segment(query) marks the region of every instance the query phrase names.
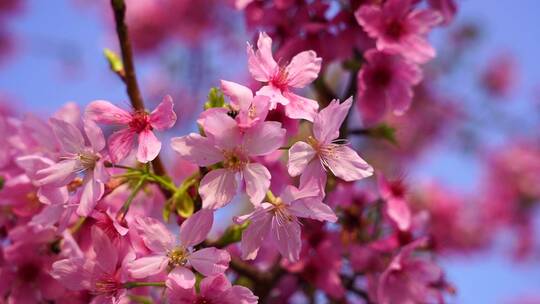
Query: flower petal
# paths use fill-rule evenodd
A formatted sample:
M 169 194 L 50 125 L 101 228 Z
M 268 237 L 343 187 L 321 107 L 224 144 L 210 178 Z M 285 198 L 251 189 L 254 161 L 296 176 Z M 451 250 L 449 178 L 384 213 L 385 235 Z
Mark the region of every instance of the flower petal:
M 292 262 L 298 261 L 301 248 L 301 231 L 299 223 L 293 221 L 289 222 L 282 222 L 276 216 L 272 218 L 271 226 L 272 234 L 278 250 L 282 256 Z
M 340 128 L 348 113 L 352 104 L 352 96 L 340 104 L 338 100 L 334 100 L 326 107 L 320 111 L 314 120 L 313 128 L 313 132 L 315 137 L 319 142 L 324 143 L 329 143 L 333 140 L 339 137 L 339 132 Z
M 109 152 L 112 160 L 115 164 L 126 158 L 129 154 L 133 148 L 135 136 L 134 132 L 127 128 L 114 132 L 108 139 Z
M 325 159 L 327 162 L 329 168 L 334 175 L 346 181 L 353 181 L 362 179 L 371 176 L 373 173 L 373 168 L 359 156 L 354 150 L 347 146 L 340 146 L 336 148 L 335 157 L 326 157 Z
M 312 199 L 309 198 L 305 199 L 298 200 L 291 204 L 288 209 L 291 213 L 298 217 L 308 218 L 317 220 L 322 221 L 328 221 L 333 223 L 337 221 L 337 217 L 331 208 L 318 199 Z
M 83 122 L 83 126 L 87 137 L 94 151 L 94 152 L 98 152 L 104 149 L 106 144 L 104 136 L 102 131 L 93 120 L 85 119 Z
M 170 95 L 166 95 L 163 99 L 161 103 L 150 113 L 149 121 L 153 128 L 159 131 L 162 131 L 171 128 L 175 123 L 177 119 L 177 115 L 174 111 L 174 106 L 172 98 Z
M 76 154 L 82 151 L 85 147 L 85 141 L 83 136 L 81 132 L 77 127 L 62 120 L 54 118 L 50 118 L 50 123 L 52 127 L 53 132 L 60 143 L 63 151 L 68 152 L 66 153 Z
M 322 58 L 318 57 L 316 53 L 310 50 L 311 51 L 304 51 L 294 56 L 289 64 L 286 69 L 287 71 L 287 79 L 288 85 L 294 87 L 298 88 L 302 88 L 306 86 L 315 80 L 318 76 L 321 66 L 322 62 Z
M 407 231 L 411 225 L 411 213 L 406 201 L 402 199 L 396 198 L 390 198 L 386 200 L 386 212 L 392 221 L 394 221 L 399 229 L 399 230 L 403 231 Z
M 314 157 L 316 153 L 312 146 L 302 141 L 297 141 L 289 150 L 289 158 L 287 166 L 289 175 L 293 177 L 300 175 L 304 171 L 306 167 L 309 163 Z
M 118 260 L 117 250 L 113 246 L 111 241 L 107 235 L 100 229 L 94 226 L 91 231 L 92 242 L 93 246 L 93 250 L 95 254 L 95 261 L 98 267 L 104 272 L 108 274 L 112 274 L 115 272 Z
M 252 260 L 256 258 L 259 249 L 262 243 L 267 237 L 271 229 L 272 217 L 268 212 L 264 211 L 258 218 L 253 218 L 251 223 L 242 234 L 241 247 L 242 255 L 242 259 L 247 260 Z
M 301 96 L 290 92 L 286 92 L 284 96 L 290 101 L 285 107 L 285 113 L 287 117 L 294 119 L 304 119 L 309 121 L 313 121 L 315 116 L 316 116 L 319 105 L 317 101 L 307 98 Z
M 131 262 L 127 264 L 127 269 L 129 273 L 132 277 L 137 279 L 144 278 L 164 272 L 166 270 L 168 263 L 168 258 L 163 255 L 156 255 L 154 256 L 150 256 L 142 257 Z
M 202 296 L 209 295 L 220 295 L 231 288 L 231 284 L 225 275 L 219 274 L 202 279 L 200 286 L 200 292 Z
M 172 149 L 179 153 L 181 157 L 188 161 L 204 167 L 214 164 L 223 160 L 223 155 L 222 151 L 215 147 L 211 140 L 196 133 L 192 133 L 186 136 L 178 137 L 171 139 L 171 145 Z
M 258 49 L 255 53 L 252 46 L 248 44 L 247 48 L 248 58 L 248 68 L 253 78 L 258 81 L 263 82 L 267 82 L 272 76 L 277 67 L 278 67 L 272 55 L 272 40 L 265 32 L 261 32 L 258 39 L 257 46 Z
M 214 141 L 216 145 L 222 148 L 231 149 L 236 147 L 240 145 L 241 141 L 241 133 L 236 121 L 225 113 L 221 112 L 215 112 L 210 115 L 207 115 L 205 118 L 203 127 L 207 137 Z
M 107 101 L 103 100 L 97 100 L 92 102 L 86 107 L 85 112 L 85 118 L 87 118 L 99 122 L 109 124 L 120 124 L 125 125 L 129 123 L 132 119 L 132 115 L 124 110 L 119 108 L 111 103 Z
M 103 196 L 104 192 L 104 184 L 99 182 L 93 178 L 93 173 L 89 173 L 85 178 L 83 185 L 83 190 L 78 208 L 77 209 L 77 214 L 81 216 L 88 216 L 94 209 L 97 204 L 98 200 Z
M 193 268 L 205 276 L 209 276 L 214 275 L 225 272 L 229 266 L 230 258 L 229 253 L 225 250 L 221 250 L 213 247 L 209 247 L 198 250 L 192 253 L 188 258 L 189 262 Z
M 170 249 L 174 247 L 175 242 L 174 237 L 165 226 L 164 224 L 157 220 L 153 218 L 147 217 L 136 217 L 134 223 L 137 230 L 145 245 L 152 251 L 158 253 L 165 253 Z
M 166 284 L 169 288 L 175 284 L 181 288 L 188 289 L 192 288 L 195 284 L 196 280 L 195 276 L 192 271 L 184 267 L 175 267 L 169 274 L 167 279 Z
M 202 199 L 203 208 L 216 209 L 221 207 L 232 200 L 232 199 L 236 193 L 237 189 L 236 173 L 232 171 L 224 169 L 214 169 L 205 175 L 201 181 L 199 189 L 199 194 L 201 195 Z
M 150 130 L 145 130 L 139 133 L 138 139 L 137 160 L 142 163 L 146 163 L 151 161 L 155 159 L 158 155 L 160 151 L 161 147 L 161 142 L 157 138 L 154 133 Z
M 248 110 L 252 102 L 253 98 L 253 93 L 249 88 L 234 82 L 226 81 L 221 79 L 221 86 L 223 93 L 231 99 L 231 104 L 238 110 Z
M 39 170 L 36 174 L 41 178 L 35 182 L 41 186 L 45 185 L 58 186 L 56 187 L 64 186 L 74 179 L 76 177 L 76 173 L 80 167 L 80 161 L 73 159 L 67 159 L 59 162 L 47 168 Z
M 264 198 L 269 188 L 270 184 L 271 175 L 267 168 L 264 165 L 256 163 L 253 163 L 246 165 L 243 171 L 243 175 L 246 187 L 246 192 L 249 197 L 251 202 L 256 205 L 260 204 Z
M 186 220 L 182 224 L 180 228 L 179 237 L 180 244 L 186 247 L 190 247 L 199 244 L 205 240 L 212 227 L 213 223 L 213 210 L 207 209 L 201 209 L 192 215 Z
M 258 124 L 246 130 L 243 140 L 243 145 L 249 156 L 261 156 L 270 154 L 282 146 L 285 138 L 286 130 L 282 128 L 280 122 L 271 121 L 267 121 Z

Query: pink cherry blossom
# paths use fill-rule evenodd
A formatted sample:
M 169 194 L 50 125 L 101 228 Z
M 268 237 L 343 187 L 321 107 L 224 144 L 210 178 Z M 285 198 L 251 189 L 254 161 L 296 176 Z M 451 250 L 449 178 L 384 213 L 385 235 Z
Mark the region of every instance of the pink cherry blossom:
M 379 121 L 389 109 L 394 115 L 401 115 L 405 113 L 410 106 L 413 95 L 413 86 L 419 83 L 422 78 L 422 73 L 418 66 L 402 59 L 398 56 L 374 50 L 369 50 L 364 55 L 367 64 L 363 66 L 358 75 L 358 101 L 357 105 L 366 124 L 372 124 Z
M 221 80 L 221 87 L 225 95 L 229 96 L 231 99 L 231 106 L 233 110 L 238 112 L 235 117 L 239 127 L 242 128 L 248 128 L 260 122 L 264 121 L 268 113 L 269 107 L 269 98 L 261 95 L 254 97 L 252 91 L 248 88 L 242 85 L 232 82 Z
M 308 137 L 308 142 L 299 141 L 292 146 L 289 151 L 288 171 L 291 176 L 297 176 L 302 174 L 300 182 L 314 179 L 319 182 L 320 189 L 324 189 L 326 182 L 326 168 L 330 170 L 334 175 L 346 181 L 360 180 L 373 174 L 373 168 L 369 165 L 352 149 L 348 145 L 339 143 L 336 139 L 339 137 L 339 130 L 352 104 L 352 97 L 340 104 L 337 100 L 332 101 L 327 107 L 322 110 L 315 116 L 313 126 L 313 136 Z
M 209 166 L 219 162 L 223 162 L 223 168 L 215 169 L 206 174 L 201 181 L 199 191 L 203 201 L 203 207 L 216 209 L 221 207 L 233 199 L 238 187 L 237 178 L 244 179 L 247 194 L 253 204 L 259 204 L 262 200 L 270 185 L 271 174 L 266 167 L 258 163 L 252 161 L 251 157 L 267 155 L 278 149 L 282 145 L 286 132 L 278 122 L 262 122 L 244 131 L 240 129 L 236 121 L 225 113 L 210 109 L 207 115 L 203 114 L 199 121 L 202 125 L 206 135 L 204 136 L 194 133 L 182 137 L 172 138 L 171 147 L 184 158 L 200 166 Z
M 100 153 L 105 147 L 105 141 L 102 132 L 96 124 L 89 120 L 84 120 L 84 129 L 89 145 L 86 144 L 83 135 L 79 129 L 73 125 L 61 120 L 51 118 L 50 122 L 54 133 L 61 145 L 62 149 L 60 156 L 60 161 L 46 168 L 37 171 L 37 175 L 41 178 L 36 182 L 41 186 L 51 186 L 62 187 L 66 185 L 76 178 L 80 174 L 84 174 L 83 187 L 79 206 L 76 212 L 82 216 L 88 216 L 104 193 L 104 183 L 108 181 L 109 176 L 104 166 L 104 156 Z
M 304 119 L 312 121 L 318 108 L 318 102 L 292 93 L 291 88 L 304 88 L 317 78 L 321 67 L 322 59 L 313 51 L 305 51 L 298 54 L 292 58 L 290 63 L 286 66 L 282 66 L 275 61 L 272 54 L 272 40 L 266 33 L 261 32 L 258 39 L 256 52 L 248 43 L 248 64 L 249 70 L 253 78 L 258 81 L 267 83 L 256 94 L 270 97 L 270 110 L 275 109 L 277 104 L 281 104 L 285 106 L 285 112 L 288 117 L 296 119 Z
M 413 256 L 413 253 L 416 249 L 427 246 L 427 239 L 423 238 L 415 241 L 405 246 L 401 250 L 394 258 L 388 267 L 380 276 L 377 291 L 378 303 L 385 304 L 427 303 L 440 303 L 440 292 L 435 286 L 443 282 L 442 271 L 435 263 L 429 260 Z
M 209 276 L 223 273 L 228 267 L 230 256 L 227 251 L 210 247 L 198 250 L 191 249 L 205 240 L 213 224 L 213 210 L 203 209 L 190 216 L 180 227 L 179 242 L 175 242 L 174 237 L 162 223 L 152 218 L 137 218 L 135 223 L 138 231 L 141 235 L 144 243 L 152 253 L 152 255 L 140 257 L 129 264 L 128 269 L 133 278 L 143 278 L 163 272 L 169 267 L 173 268 L 168 277 L 178 282 L 181 278 L 180 286 L 184 288 L 191 288 L 195 282 L 195 274 L 187 267 L 191 267 L 205 276 Z
M 73 252 L 73 256 L 55 262 L 52 266 L 52 276 L 61 282 L 67 289 L 75 291 L 87 290 L 96 296 L 92 303 L 128 304 L 129 302 L 124 285 L 126 274 L 125 270 L 127 263 L 133 259 L 133 255 L 129 252 L 122 257 L 119 253 L 105 233 L 96 227 L 93 227 L 91 233 L 93 249 L 92 254 L 87 257 L 79 250 Z
M 442 16 L 437 12 L 431 9 L 412 9 L 412 0 L 388 0 L 382 6 L 378 5 L 363 5 L 356 11 L 355 15 L 358 22 L 364 29 L 371 38 L 376 39 L 376 45 L 378 50 L 385 51 L 401 55 L 408 59 L 418 63 L 424 63 L 434 58 L 436 54 L 435 50 L 428 42 L 426 36 L 431 29 L 442 21 Z
M 455 0 L 428 0 L 428 4 L 429 4 L 431 8 L 437 11 L 442 15 L 443 19 L 443 25 L 449 25 L 454 19 L 457 12 L 457 6 Z
M 212 276 L 202 279 L 198 294 L 194 286 L 187 288 L 183 287 L 183 279 L 177 276 L 173 276 L 170 280 L 167 281 L 168 294 L 171 303 L 180 304 L 205 303 L 234 304 L 254 304 L 258 303 L 258 298 L 246 287 L 237 285 L 232 286 L 227 277 L 222 274 Z
M 266 202 L 255 208 L 253 212 L 246 215 L 234 218 L 236 223 L 243 223 L 249 220 L 251 222 L 247 229 L 243 232 L 241 244 L 242 254 L 242 259 L 254 259 L 256 256 L 263 242 L 270 240 L 278 250 L 282 256 L 291 261 L 298 261 L 301 248 L 301 226 L 299 218 L 308 218 L 323 221 L 335 222 L 337 218 L 332 209 L 320 200 L 319 189 L 316 184 L 310 184 L 299 190 L 293 186 L 286 187 L 279 198 L 271 202 Z
M 401 231 L 406 231 L 410 228 L 412 219 L 411 213 L 405 196 L 406 194 L 406 188 L 402 180 L 388 181 L 382 174 L 378 174 L 378 180 L 379 192 L 386 205 L 386 213 Z
M 151 161 L 156 158 L 161 149 L 161 143 L 154 134 L 153 130 L 163 131 L 169 129 L 175 124 L 177 117 L 173 109 L 173 102 L 171 97 L 167 95 L 163 99 L 161 103 L 150 113 L 143 111 L 136 111 L 131 113 L 117 107 L 107 101 L 99 100 L 94 101 L 87 106 L 85 113 L 85 117 L 100 123 L 125 126 L 125 128 L 115 132 L 108 138 L 109 153 L 113 162 L 119 162 L 129 155 L 133 148 L 136 136 L 138 139 L 137 160 L 142 163 L 146 163 Z

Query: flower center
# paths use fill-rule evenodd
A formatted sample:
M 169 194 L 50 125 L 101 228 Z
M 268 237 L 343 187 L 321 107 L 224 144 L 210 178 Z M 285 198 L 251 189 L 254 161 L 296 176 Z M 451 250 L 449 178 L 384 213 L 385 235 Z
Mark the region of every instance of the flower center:
M 281 199 L 277 198 L 274 202 L 271 202 L 274 204 L 274 208 L 272 210 L 279 224 L 285 224 L 289 222 L 298 222 L 298 221 L 297 217 L 289 213 L 287 209 L 287 205 L 283 203 Z
M 237 150 L 234 150 L 230 151 L 225 151 L 224 154 L 224 159 L 223 164 L 226 169 L 234 170 L 235 171 L 239 171 L 243 169 L 249 162 L 248 158 L 239 151 Z
M 103 275 L 95 284 L 94 293 L 111 297 L 115 295 L 119 289 L 120 290 L 122 288 L 122 284 L 114 277 L 110 275 Z
M 282 92 L 287 90 L 288 84 L 288 73 L 285 68 L 280 66 L 278 70 L 270 80 L 270 84 L 275 87 L 281 90 Z
M 128 125 L 133 130 L 137 133 L 140 133 L 146 130 L 151 130 L 153 129 L 150 123 L 150 118 L 148 113 L 144 111 L 136 111 L 132 116 L 132 118 Z
M 91 153 L 82 152 L 77 155 L 78 158 L 81 164 L 82 170 L 90 170 L 94 169 L 96 163 L 100 158 L 97 154 Z
M 167 256 L 169 259 L 169 266 L 173 267 L 182 266 L 186 265 L 188 256 L 189 256 L 189 252 L 183 247 L 176 247 L 176 248 L 168 252 Z
M 394 40 L 399 40 L 405 33 L 405 28 L 400 20 L 392 20 L 387 26 L 385 30 L 385 35 L 389 38 L 393 39 Z
M 200 296 L 195 300 L 194 304 L 212 304 L 213 302 L 205 297 L 204 296 Z

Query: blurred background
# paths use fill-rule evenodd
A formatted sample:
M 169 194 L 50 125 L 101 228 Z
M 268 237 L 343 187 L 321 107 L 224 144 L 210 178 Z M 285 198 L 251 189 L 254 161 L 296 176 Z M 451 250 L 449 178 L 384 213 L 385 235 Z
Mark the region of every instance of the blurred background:
M 540 190 L 540 73 L 538 65 L 540 50 L 540 2 L 533 0 L 457 0 L 458 11 L 455 21 L 447 27 L 436 29 L 430 37 L 440 56 L 427 66 L 426 81 L 433 83 L 432 89 L 417 92 L 416 96 L 440 100 L 436 107 L 417 97 L 411 110 L 411 120 L 418 119 L 426 123 L 399 130 L 411 122 L 394 121 L 403 150 L 384 154 L 408 159 L 401 170 L 410 186 L 423 185 L 431 190 L 419 199 L 438 201 L 437 210 L 443 219 L 459 212 L 459 220 L 441 223 L 438 233 L 445 239 L 459 238 L 438 257 L 458 293 L 448 300 L 452 303 L 540 303 L 540 219 L 537 208 Z M 83 107 L 94 99 L 106 99 L 118 104 L 128 105 L 123 83 L 110 71 L 103 54 L 104 48 L 118 49 L 108 1 L 63 0 L 49 1 L 26 1 L 0 0 L 0 102 L 3 110 L 48 117 L 67 102 L 73 101 Z M 196 4 L 180 0 L 171 16 L 162 16 L 144 1 L 130 0 L 128 4 L 128 18 L 135 44 L 136 65 L 148 108 L 153 108 L 165 94 L 172 94 L 180 120 L 171 134 L 179 134 L 195 128 L 194 120 L 211 87 L 219 86 L 219 79 L 248 82 L 245 49 L 246 41 L 253 41 L 254 31 L 246 29 L 243 13 L 227 3 L 205 0 Z M 372 143 L 368 140 L 364 154 L 367 159 L 377 162 L 376 150 L 385 148 L 380 142 Z M 451 235 L 454 230 L 463 234 Z

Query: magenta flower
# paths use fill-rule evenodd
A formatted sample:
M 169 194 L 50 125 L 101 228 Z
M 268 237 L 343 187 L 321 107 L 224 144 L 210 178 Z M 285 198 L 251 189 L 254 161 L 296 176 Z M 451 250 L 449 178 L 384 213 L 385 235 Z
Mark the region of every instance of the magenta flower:
M 126 264 L 134 257 L 131 253 L 126 254 L 122 260 L 118 250 L 104 232 L 96 227 L 92 227 L 91 233 L 93 249 L 93 253 L 92 258 L 83 256 L 79 248 L 77 253 L 73 256 L 53 263 L 51 275 L 62 283 L 68 290 L 79 291 L 86 290 L 96 296 L 91 303 L 115 304 L 127 303 L 127 295 L 124 287 L 125 271 Z
M 374 50 L 368 50 L 364 55 L 367 63 L 363 66 L 358 75 L 358 107 L 366 124 L 372 124 L 380 120 L 389 109 L 396 115 L 401 115 L 407 111 L 410 106 L 413 95 L 412 87 L 420 82 L 422 78 L 422 73 L 418 66 L 402 59 L 398 56 Z
M 248 128 L 260 122 L 264 121 L 268 113 L 269 107 L 269 98 L 261 95 L 254 97 L 252 91 L 246 87 L 236 83 L 222 80 L 221 83 L 221 87 L 225 95 L 229 96 L 231 100 L 231 106 L 237 113 L 235 118 L 240 128 Z
M 125 128 L 115 132 L 108 138 L 109 151 L 112 161 L 116 163 L 124 159 L 131 151 L 134 145 L 135 138 L 138 137 L 137 160 L 142 163 L 146 163 L 151 161 L 156 158 L 160 151 L 161 147 L 161 143 L 154 134 L 153 130 L 163 131 L 169 129 L 175 124 L 177 117 L 173 109 L 173 102 L 171 97 L 166 95 L 156 109 L 150 113 L 143 111 L 137 111 L 130 113 L 113 105 L 109 101 L 100 100 L 94 101 L 87 106 L 85 113 L 85 117 L 101 123 L 121 125 L 125 126 Z
M 300 190 L 293 186 L 287 186 L 284 190 L 279 198 L 272 202 L 266 202 L 255 208 L 253 212 L 246 215 L 234 218 L 236 223 L 241 224 L 248 220 L 252 222 L 242 234 L 241 247 L 243 259 L 255 259 L 259 249 L 264 241 L 269 240 L 277 248 L 281 255 L 291 261 L 298 261 L 301 248 L 301 226 L 299 218 L 308 218 L 323 221 L 335 222 L 337 218 L 331 208 L 322 202 L 320 198 L 320 190 L 316 184 L 311 183 Z
M 335 140 L 339 137 L 339 129 L 345 118 L 352 104 L 352 97 L 340 104 L 337 100 L 332 101 L 329 105 L 318 113 L 315 117 L 313 125 L 313 136 L 310 136 L 307 143 L 300 141 L 295 143 L 289 150 L 288 172 L 293 177 L 302 174 L 301 179 L 301 184 L 313 178 L 318 181 L 320 189 L 324 189 L 326 182 L 326 175 L 325 168 L 327 168 L 336 176 L 346 181 L 360 180 L 373 174 L 373 168 L 357 155 L 358 154 L 346 144 L 342 144 Z
M 258 303 L 258 297 L 253 294 L 250 289 L 242 286 L 232 286 L 227 277 L 221 274 L 202 279 L 198 295 L 194 286 L 187 288 L 183 287 L 183 279 L 177 276 L 173 276 L 167 283 L 168 292 L 170 303 L 181 304 L 204 303 L 235 304 L 254 304 Z
M 291 88 L 303 88 L 312 82 L 317 78 L 321 67 L 322 59 L 313 51 L 305 51 L 295 55 L 287 66 L 280 66 L 274 59 L 272 53 L 272 40 L 265 32 L 259 34 L 257 45 L 258 50 L 254 51 L 253 47 L 248 44 L 248 64 L 249 70 L 254 79 L 261 82 L 267 82 L 256 94 L 270 97 L 270 110 L 275 109 L 278 103 L 284 105 L 286 114 L 288 117 L 296 119 L 305 119 L 312 122 L 318 108 L 318 103 L 314 100 L 309 99 L 292 93 Z
M 243 179 L 246 186 L 246 192 L 253 204 L 259 204 L 263 199 L 270 185 L 271 174 L 266 167 L 258 163 L 252 162 L 251 157 L 267 155 L 278 149 L 283 143 L 286 131 L 282 129 L 280 123 L 267 121 L 259 123 L 249 129 L 242 131 L 235 120 L 225 113 L 217 111 L 208 111 L 202 114 L 203 118 L 199 120 L 203 127 L 206 137 L 194 133 L 181 137 L 173 138 L 171 142 L 172 148 L 179 153 L 181 157 L 200 166 L 209 166 L 219 162 L 223 162 L 223 168 L 213 169 L 202 178 L 199 189 L 203 202 L 203 208 L 219 208 L 232 200 L 238 188 L 237 179 Z
M 431 29 L 442 21 L 442 17 L 439 13 L 432 9 L 412 10 L 411 0 L 387 0 L 382 7 L 379 5 L 363 5 L 356 11 L 355 15 L 358 22 L 372 39 L 376 39 L 376 46 L 378 50 L 390 52 L 394 54 L 399 54 L 417 63 L 424 63 L 435 57 L 436 51 L 428 42 L 426 36 Z
M 402 180 L 389 181 L 381 174 L 378 175 L 378 182 L 379 192 L 386 205 L 385 211 L 389 218 L 395 223 L 399 230 L 406 231 L 410 229 L 412 221 L 412 216 L 405 197 L 407 190 Z
M 442 297 L 439 290 L 434 287 L 443 284 L 442 269 L 432 261 L 413 256 L 412 253 L 420 247 L 425 247 L 428 239 L 422 238 L 406 245 L 394 258 L 388 267 L 380 276 L 377 291 L 378 303 L 387 304 L 426 303 L 439 303 L 438 299 Z
M 223 273 L 228 267 L 230 256 L 226 250 L 222 250 L 211 247 L 193 251 L 193 246 L 197 245 L 205 240 L 213 224 L 213 210 L 203 209 L 194 214 L 181 224 L 179 235 L 179 244 L 175 243 L 174 237 L 162 223 L 152 218 L 136 218 L 137 229 L 142 237 L 144 243 L 153 254 L 149 256 L 141 257 L 131 262 L 128 266 L 128 270 L 133 278 L 143 278 L 164 272 L 168 267 L 173 268 L 169 274 L 169 279 L 174 278 L 184 288 L 191 288 L 195 283 L 195 276 L 188 266 L 192 267 L 197 271 L 205 276 L 210 276 Z M 182 278 L 180 282 L 175 278 Z
M 84 174 L 83 184 L 83 188 L 77 213 L 82 216 L 88 216 L 94 208 L 104 192 L 104 185 L 108 180 L 109 176 L 104 166 L 104 158 L 100 152 L 105 148 L 105 140 L 102 131 L 93 121 L 87 120 L 84 121 L 84 129 L 89 145 L 86 144 L 83 135 L 79 129 L 73 125 L 61 120 L 51 118 L 50 122 L 52 126 L 53 132 L 60 143 L 62 149 L 59 162 L 36 172 L 40 179 L 35 182 L 44 189 L 51 187 L 49 186 L 63 187 L 72 181 L 80 174 Z

